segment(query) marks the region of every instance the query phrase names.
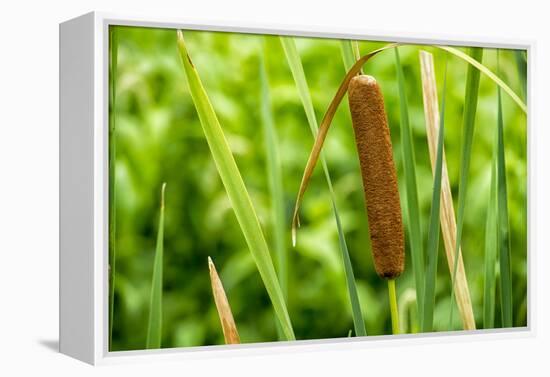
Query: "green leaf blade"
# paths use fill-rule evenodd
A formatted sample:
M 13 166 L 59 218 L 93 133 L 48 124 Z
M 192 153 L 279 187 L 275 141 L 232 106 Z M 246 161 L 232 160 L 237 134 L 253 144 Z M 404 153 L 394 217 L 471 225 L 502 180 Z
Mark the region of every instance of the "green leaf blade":
M 161 200 L 159 221 L 156 248 L 153 269 L 150 302 L 148 327 L 146 343 L 146 349 L 157 349 L 161 347 L 162 329 L 162 301 L 163 279 L 164 226 L 165 191 L 166 183 L 163 183 L 161 191 Z
M 353 65 L 356 61 L 357 60 L 354 54 L 354 51 L 352 43 L 350 40 L 340 40 L 340 44 L 341 52 L 345 69 L 346 69 L 347 72 Z
M 514 52 L 516 63 L 517 70 L 520 83 L 520 87 L 523 95 L 524 101 L 527 97 L 527 64 L 526 51 L 522 50 L 515 50 Z
M 490 189 L 488 201 L 488 208 L 486 222 L 485 247 L 484 264 L 485 269 L 484 276 L 483 324 L 484 329 L 494 328 L 496 293 L 496 266 L 498 246 L 497 211 L 496 171 L 497 161 L 497 140 L 495 137 L 495 144 L 493 154 L 493 160 L 491 164 L 491 176 Z
M 445 72 L 443 88 L 443 92 L 440 115 L 440 122 L 438 136 L 433 188 L 432 199 L 432 206 L 430 216 L 427 253 L 428 263 L 426 273 L 424 293 L 425 297 L 423 302 L 424 304 L 422 324 L 422 332 L 428 332 L 433 331 L 433 320 L 435 301 L 435 289 L 437 273 L 437 265 L 439 248 L 440 216 L 441 192 L 444 140 L 444 125 L 446 93 L 446 84 L 447 66 L 445 66 Z
M 470 64 L 469 68 L 470 70 L 470 66 L 474 68 L 483 73 L 505 91 L 512 99 L 522 110 L 527 115 L 527 106 L 513 90 L 498 76 L 481 63 L 481 60 L 477 60 L 476 58 L 457 49 L 453 47 L 447 46 L 433 46 L 446 51 L 460 58 Z M 480 48 L 471 48 L 472 51 L 480 50 Z
M 264 39 L 259 61 L 260 93 L 260 111 L 266 155 L 266 169 L 268 181 L 268 185 L 271 202 L 270 206 L 271 216 L 272 243 L 271 246 L 276 258 L 276 268 L 277 274 L 285 302 L 288 304 L 288 251 L 285 233 L 286 226 L 282 170 L 278 146 L 278 137 L 271 105 L 268 76 L 266 64 L 267 55 Z M 279 339 L 284 339 L 284 335 L 277 319 L 276 325 Z
M 343 260 L 344 269 L 354 325 L 355 333 L 358 336 L 366 336 L 367 334 L 360 305 L 358 292 L 356 284 L 352 265 L 343 229 L 337 207 L 332 182 L 324 156 L 320 156 L 321 161 L 330 196 L 338 234 L 339 244 Z M 313 104 L 300 57 L 293 38 L 287 37 L 280 37 L 281 42 L 303 106 L 310 129 L 314 138 L 316 137 L 318 130 L 318 124 L 315 115 Z
M 357 41 L 353 40 L 340 40 L 340 44 L 343 61 L 346 72 L 350 70 L 357 61 L 361 58 L 360 53 L 359 45 Z M 358 74 L 363 74 L 362 69 L 361 69 Z
M 423 318 L 422 311 L 424 307 L 423 301 L 424 297 L 424 252 L 422 244 L 421 219 L 418 198 L 418 194 L 414 145 L 412 137 L 412 132 L 409 123 L 409 117 L 408 106 L 405 89 L 405 81 L 402 67 L 399 55 L 398 48 L 395 48 L 395 54 L 398 86 L 400 109 L 400 120 L 401 142 L 406 194 L 407 201 L 406 212 L 412 260 L 417 298 L 417 304 L 419 317 Z
M 460 175 L 459 180 L 457 226 L 457 232 L 455 250 L 455 261 L 452 274 L 451 305 L 449 326 L 451 328 L 453 312 L 454 285 L 456 273 L 458 266 L 458 258 L 460 250 L 464 221 L 465 208 L 468 183 L 468 177 L 471 155 L 478 99 L 480 75 L 480 70 L 473 64 L 469 64 L 467 71 L 467 76 L 465 94 L 465 101 L 462 130 Z M 470 48 L 469 53 L 470 59 L 480 64 L 483 57 L 483 48 Z
M 264 135 L 264 142 L 266 149 L 266 163 L 269 189 L 271 200 L 271 204 L 273 239 L 273 248 L 277 257 L 277 271 L 282 292 L 286 302 L 288 291 L 288 252 L 285 239 L 285 230 L 286 226 L 284 204 L 283 183 L 281 162 L 278 147 L 278 136 L 271 107 L 271 103 L 266 65 L 266 61 L 265 45 L 260 55 L 260 62 L 259 67 L 260 75 L 261 97 L 261 116 Z
M 498 107 L 498 113 L 497 120 L 498 124 L 497 149 L 498 150 L 497 169 L 498 215 L 499 252 L 500 272 L 501 295 L 502 327 L 513 327 L 513 308 L 512 285 L 511 257 L 510 242 L 510 230 L 507 199 L 507 187 L 504 136 L 503 112 L 502 108 L 501 89 L 497 87 Z M 497 63 L 498 61 L 498 50 L 497 52 Z
M 284 333 L 287 340 L 296 340 L 290 319 L 269 251 L 268 247 L 255 211 L 234 158 L 225 138 L 223 131 L 197 72 L 188 54 L 182 31 L 178 30 L 177 35 L 177 43 L 191 95 L 194 104 L 214 161 L 223 184 L 225 188 L 246 241 L 254 259 Z

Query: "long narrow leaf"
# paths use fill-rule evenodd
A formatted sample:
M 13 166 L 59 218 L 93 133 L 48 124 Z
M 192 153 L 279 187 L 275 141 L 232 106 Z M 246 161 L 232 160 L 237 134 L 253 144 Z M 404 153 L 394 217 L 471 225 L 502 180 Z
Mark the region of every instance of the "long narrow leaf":
M 435 301 L 435 290 L 437 271 L 437 267 L 439 243 L 439 233 L 440 229 L 439 225 L 441 194 L 442 166 L 443 160 L 444 136 L 444 124 L 446 89 L 447 67 L 445 64 L 445 73 L 442 99 L 440 115 L 440 122 L 437 145 L 435 169 L 434 170 L 434 179 L 428 238 L 427 257 L 428 261 L 425 280 L 424 296 L 424 304 L 422 324 L 422 332 L 429 332 L 433 330 L 433 316 Z M 432 85 L 435 87 L 435 78 Z
M 321 156 L 322 165 L 329 191 L 332 206 L 338 233 L 340 248 L 343 260 L 347 286 L 350 300 L 355 331 L 357 336 L 367 336 L 361 309 L 352 266 L 344 234 L 336 204 L 336 200 L 332 185 L 331 179 L 325 159 Z M 310 94 L 300 58 L 293 39 L 285 37 L 281 37 L 281 42 L 301 99 L 312 134 L 315 137 L 318 131 L 318 127 Z
M 451 304 L 449 326 L 450 327 L 452 323 L 454 289 L 458 265 L 457 260 L 460 254 L 461 241 L 463 229 L 466 198 L 468 183 L 468 176 L 471 157 L 471 153 L 473 138 L 478 98 L 480 76 L 480 72 L 473 64 L 468 66 L 467 75 L 464 112 L 463 117 L 461 151 L 461 158 L 458 200 L 457 233 L 454 253 L 455 255 L 455 262 L 452 275 Z M 483 49 L 479 48 L 470 48 L 470 54 L 475 62 L 481 62 L 483 55 Z
M 265 238 L 255 211 L 242 178 L 211 103 L 188 53 L 184 40 L 182 30 L 177 31 L 177 43 L 191 95 L 201 124 L 219 174 L 223 183 L 244 236 L 255 262 L 287 340 L 294 340 L 295 336 L 290 319 Z
M 361 58 L 359 46 L 358 41 L 354 40 L 351 40 L 350 42 L 352 46 L 354 58 L 354 62 L 360 59 Z M 360 71 L 361 73 L 363 72 L 361 71 Z
M 495 142 L 493 154 L 493 159 L 491 163 L 491 178 L 487 212 L 486 224 L 484 265 L 485 269 L 484 277 L 483 326 L 486 329 L 494 327 L 496 292 L 496 266 L 498 246 L 497 209 L 496 170 L 498 155 L 497 149 L 498 138 L 495 137 Z M 498 126 L 495 135 L 498 137 Z
M 435 80 L 435 73 L 432 54 L 425 51 L 420 51 L 421 73 L 427 139 L 432 170 L 434 173 L 436 163 L 440 116 L 438 108 L 437 91 Z M 443 147 L 442 158 L 441 193 L 441 206 L 440 221 L 449 273 L 452 274 L 454 266 L 454 251 L 456 236 L 456 220 L 450 183 L 448 174 L 444 148 Z M 475 320 L 464 265 L 461 254 L 459 253 L 457 273 L 455 279 L 456 283 L 454 288 L 455 292 L 456 301 L 461 317 L 464 329 L 469 330 L 475 329 Z
M 514 52 L 516 63 L 517 70 L 521 88 L 524 100 L 526 99 L 527 95 L 527 66 L 526 51 L 522 50 L 515 50 Z
M 240 344 L 240 338 L 226 294 L 212 259 L 208 257 L 209 272 L 210 276 L 212 290 L 215 303 L 224 336 L 225 342 L 227 344 Z
M 417 315 L 416 292 L 413 288 L 406 288 L 401 294 L 399 298 L 398 304 L 399 312 L 399 322 L 401 327 L 401 331 L 403 334 L 410 333 L 418 333 L 419 329 Z
M 278 137 L 272 112 L 267 73 L 265 58 L 266 60 L 265 41 L 264 41 L 260 55 L 259 69 L 260 77 L 260 108 L 266 155 L 266 168 L 269 190 L 271 201 L 272 237 L 272 247 L 276 257 L 276 269 L 281 289 L 286 303 L 288 303 L 288 252 L 286 243 L 285 230 L 286 226 L 284 206 L 284 198 L 282 182 L 282 171 L 278 148 Z M 284 335 L 277 319 L 276 321 L 277 331 L 279 339 L 284 339 Z
M 287 249 L 285 239 L 285 230 L 286 226 L 284 204 L 284 199 L 282 179 L 282 170 L 278 147 L 278 137 L 274 122 L 269 91 L 269 87 L 265 62 L 265 45 L 260 55 L 260 62 L 259 66 L 261 89 L 261 116 L 264 135 L 264 141 L 266 152 L 266 163 L 271 205 L 273 240 L 273 249 L 277 258 L 277 272 L 282 292 L 286 301 L 288 292 Z
M 357 41 L 349 40 L 340 40 L 340 44 L 343 61 L 346 71 L 347 71 L 353 66 L 356 61 L 360 59 L 360 55 L 359 46 Z
M 507 84 L 502 81 L 499 76 L 494 73 L 481 63 L 481 59 L 476 59 L 475 56 L 471 56 L 455 48 L 447 46 L 434 46 L 451 53 L 469 63 L 469 71 L 472 67 L 483 73 L 492 80 L 508 94 L 517 105 L 521 108 L 524 113 L 527 113 L 527 107 L 523 101 L 520 98 Z M 481 50 L 478 48 L 471 48 L 474 50 Z
M 344 65 L 346 70 L 346 71 L 350 69 L 356 61 L 357 60 L 354 54 L 353 46 L 350 40 L 340 40 L 340 47 Z
M 159 222 L 156 247 L 153 270 L 149 314 L 148 328 L 146 344 L 146 349 L 155 349 L 161 347 L 162 321 L 162 301 L 163 279 L 163 255 L 164 233 L 164 225 L 165 191 L 166 183 L 163 183 L 161 191 L 161 198 Z
M 506 164 L 505 159 L 503 113 L 502 108 L 501 91 L 498 87 L 498 140 L 497 147 L 498 151 L 497 170 L 498 211 L 499 247 L 500 277 L 502 320 L 502 327 L 513 327 L 513 309 L 511 259 L 509 221 L 508 215 L 507 196 Z M 497 63 L 498 61 L 498 50 L 497 52 Z
M 405 186 L 407 202 L 406 211 L 408 230 L 417 297 L 419 318 L 423 318 L 424 298 L 424 254 L 422 242 L 422 235 L 421 216 L 418 201 L 417 183 L 416 174 L 416 163 L 413 138 L 409 123 L 409 118 L 408 107 L 405 89 L 405 81 L 402 67 L 400 61 L 398 49 L 396 48 L 395 53 L 400 109 L 400 125 L 403 166 L 405 178 Z
M 118 54 L 118 40 L 115 26 L 109 26 L 110 51 L 109 58 L 109 153 L 109 243 L 109 297 L 108 301 L 109 309 L 109 350 L 112 346 L 112 336 L 114 309 L 115 273 L 116 263 L 116 210 L 115 189 L 116 145 L 115 121 L 116 87 L 117 64 Z

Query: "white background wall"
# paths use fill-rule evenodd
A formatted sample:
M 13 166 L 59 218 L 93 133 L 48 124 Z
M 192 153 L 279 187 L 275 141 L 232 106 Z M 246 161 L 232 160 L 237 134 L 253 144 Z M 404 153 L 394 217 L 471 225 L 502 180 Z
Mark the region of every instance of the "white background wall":
M 494 374 L 522 376 L 530 372 L 536 375 L 547 375 L 550 345 L 549 278 L 548 236 L 550 229 L 545 212 L 550 210 L 548 200 L 549 127 L 550 22 L 542 1 L 497 1 L 465 0 L 451 2 L 418 0 L 410 1 L 323 1 L 273 0 L 268 2 L 237 0 L 130 0 L 36 1 L 2 1 L 0 8 L 0 317 L 0 376 L 54 374 L 74 376 L 99 375 L 168 376 L 237 375 L 241 376 L 350 375 L 441 375 L 452 376 Z M 388 32 L 423 32 L 442 37 L 459 35 L 467 37 L 521 38 L 537 40 L 533 74 L 533 130 L 531 147 L 534 151 L 531 199 L 533 203 L 531 246 L 536 260 L 533 283 L 536 336 L 510 340 L 459 341 L 441 344 L 434 340 L 411 346 L 388 346 L 358 350 L 231 358 L 109 367 L 93 368 L 56 353 L 58 328 L 58 23 L 91 10 L 126 12 L 148 15 L 185 17 L 197 20 L 218 20 L 315 26 L 360 28 Z

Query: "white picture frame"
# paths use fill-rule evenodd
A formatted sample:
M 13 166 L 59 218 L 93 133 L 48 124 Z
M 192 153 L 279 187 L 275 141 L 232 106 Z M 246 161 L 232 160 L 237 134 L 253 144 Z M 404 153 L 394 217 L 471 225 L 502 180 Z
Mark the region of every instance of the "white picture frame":
M 528 247 L 527 254 L 528 276 L 528 310 L 527 327 L 510 329 L 457 331 L 447 333 L 383 336 L 253 344 L 210 346 L 153 350 L 109 352 L 107 339 L 108 319 L 108 138 L 108 29 L 110 25 L 121 25 L 263 34 L 268 34 L 385 41 L 523 49 L 527 50 L 528 64 L 528 108 L 531 115 L 531 84 L 532 58 L 535 47 L 534 41 L 508 39 L 464 38 L 457 36 L 440 36 L 436 34 L 385 32 L 341 28 L 319 30 L 312 28 L 277 25 L 193 22 L 182 18 L 159 18 L 92 12 L 60 24 L 60 285 L 60 352 L 94 365 L 147 360 L 217 357 L 223 357 L 238 354 L 254 355 L 270 353 L 305 352 L 332 349 L 379 347 L 394 344 L 470 341 L 482 338 L 498 339 L 514 337 L 529 337 L 535 334 L 532 287 L 534 264 L 531 238 L 533 214 L 531 209 L 533 164 L 532 117 L 528 117 L 527 127 L 528 147 Z

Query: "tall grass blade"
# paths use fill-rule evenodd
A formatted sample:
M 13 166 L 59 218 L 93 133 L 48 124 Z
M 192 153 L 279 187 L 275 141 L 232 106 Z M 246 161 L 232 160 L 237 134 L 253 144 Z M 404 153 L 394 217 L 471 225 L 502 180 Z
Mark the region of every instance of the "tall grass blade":
M 416 307 L 417 309 L 416 298 L 416 290 L 412 288 L 406 288 L 401 294 L 398 301 L 400 329 L 402 334 L 411 333 L 418 333 L 419 329 L 417 314 Z
M 480 75 L 480 71 L 476 69 L 474 64 L 468 65 L 465 95 L 465 101 L 462 130 L 461 155 L 460 176 L 459 181 L 458 204 L 457 229 L 456 243 L 454 251 L 455 257 L 455 262 L 452 275 L 451 303 L 449 327 L 452 325 L 454 289 L 458 266 L 457 260 L 460 253 L 461 240 L 463 230 L 465 206 L 468 183 L 468 175 L 471 157 L 471 152 L 474 130 L 478 98 Z M 483 55 L 483 48 L 470 48 L 471 59 L 481 63 Z
M 219 174 L 223 183 L 244 236 L 265 286 L 286 339 L 294 340 L 295 336 L 282 292 L 262 229 L 234 158 L 225 138 L 223 131 L 198 74 L 187 51 L 182 31 L 178 29 L 177 36 L 177 43 L 191 95 L 201 124 Z
M 150 302 L 148 327 L 146 345 L 146 349 L 155 349 L 161 347 L 162 323 L 162 301 L 163 279 L 163 255 L 164 233 L 164 221 L 165 193 L 166 183 L 163 183 L 161 190 L 161 198 L 159 222 L 155 255 L 153 269 Z
M 398 48 L 396 48 L 395 53 L 397 76 L 399 98 L 400 106 L 400 120 L 401 142 L 406 194 L 407 202 L 406 211 L 408 230 L 414 275 L 419 317 L 423 319 L 424 297 L 424 252 L 422 243 L 421 216 L 418 201 L 417 183 L 416 174 L 416 163 L 413 138 L 409 123 L 409 118 L 408 107 L 405 89 L 405 81 L 399 55 Z
M 109 44 L 110 48 L 109 61 L 109 158 L 109 228 L 109 296 L 108 301 L 109 309 L 109 351 L 112 346 L 112 336 L 114 307 L 115 270 L 116 266 L 116 212 L 115 189 L 116 148 L 115 119 L 116 89 L 117 62 L 118 58 L 118 40 L 115 26 L 109 26 Z
M 440 118 L 438 107 L 437 89 L 433 59 L 433 55 L 425 51 L 420 52 L 421 73 L 426 130 L 432 171 L 435 172 Z M 445 150 L 443 145 L 442 156 L 441 189 L 441 204 L 440 221 L 449 272 L 452 274 L 454 263 L 454 251 L 456 235 L 456 220 L 445 154 Z M 467 330 L 475 330 L 475 321 L 462 255 L 458 254 L 458 267 L 456 276 L 455 291 L 456 302 L 462 319 L 463 328 Z
M 325 159 L 321 155 L 321 160 L 325 177 L 328 187 L 333 211 L 337 228 L 340 248 L 342 255 L 346 280 L 351 306 L 355 332 L 356 336 L 366 336 L 367 334 L 362 314 L 352 266 L 344 234 L 336 204 L 336 200 L 331 179 Z M 297 50 L 293 38 L 281 37 L 281 41 L 289 65 L 298 90 L 301 101 L 313 136 L 317 136 L 318 127 L 310 94 L 301 60 Z
M 433 46 L 441 49 L 446 51 L 462 59 L 470 64 L 468 69 L 475 68 L 486 75 L 486 76 L 492 80 L 508 94 L 517 105 L 521 108 L 523 112 L 527 114 L 527 107 L 525 104 L 515 92 L 494 73 L 481 63 L 481 59 L 479 60 L 472 56 L 463 52 L 453 47 L 447 46 Z M 470 51 L 473 49 L 471 47 Z
M 222 328 L 226 345 L 227 344 L 240 344 L 240 338 L 226 294 L 212 259 L 208 256 L 208 261 L 211 285 L 216 307 Z
M 520 81 L 520 85 L 524 100 L 526 99 L 527 93 L 527 66 L 526 51 L 522 50 L 515 50 L 514 52 L 518 74 L 519 79 Z
M 314 109 L 313 104 L 300 57 L 293 37 L 280 37 L 280 39 L 283 49 L 298 91 L 299 96 L 303 106 L 310 129 L 313 135 L 317 135 L 318 131 L 317 121 Z
M 498 196 L 496 183 L 497 175 L 496 170 L 498 154 L 497 150 L 498 136 L 498 126 L 495 135 L 495 143 L 493 153 L 493 159 L 491 165 L 491 178 L 487 212 L 485 236 L 485 244 L 484 267 L 485 267 L 484 280 L 483 321 L 483 326 L 485 329 L 494 328 L 496 293 L 496 266 L 498 247 L 498 233 L 497 222 L 498 218 L 497 209 L 497 196 Z
M 353 66 L 356 61 L 360 59 L 360 54 L 358 42 L 353 40 L 340 40 L 340 44 L 343 61 L 346 71 L 347 71 Z M 362 74 L 361 70 L 359 73 Z
M 277 257 L 276 270 L 283 295 L 286 302 L 288 293 L 288 265 L 287 248 L 285 240 L 285 231 L 286 227 L 282 178 L 282 170 L 278 147 L 278 137 L 273 117 L 265 59 L 265 44 L 260 55 L 260 62 L 259 66 L 261 89 L 261 116 L 264 135 L 264 140 L 266 151 L 266 163 L 269 189 L 271 201 L 271 208 L 273 243 L 272 247 Z
M 282 171 L 278 148 L 278 137 L 272 112 L 266 64 L 266 47 L 264 41 L 260 55 L 259 69 L 260 77 L 260 108 L 266 155 L 266 167 L 271 204 L 272 234 L 272 246 L 276 259 L 276 269 L 278 278 L 285 301 L 288 303 L 288 252 L 286 242 L 285 231 L 286 227 L 282 178 Z M 284 339 L 284 335 L 277 319 L 276 320 L 276 326 L 279 339 Z
M 357 60 L 355 56 L 353 46 L 351 41 L 349 40 L 340 40 L 340 47 L 344 65 L 347 72 L 350 69 L 356 61 Z
M 433 317 L 435 302 L 435 289 L 437 273 L 437 267 L 439 248 L 439 236 L 440 228 L 439 224 L 441 197 L 442 165 L 443 161 L 444 135 L 444 120 L 446 91 L 447 65 L 445 65 L 445 72 L 440 117 L 440 123 L 437 141 L 436 160 L 434 171 L 434 177 L 431 212 L 430 214 L 427 253 L 427 268 L 426 272 L 424 294 L 425 294 L 422 324 L 422 332 L 433 332 Z M 436 89 L 435 77 L 432 83 Z
M 510 237 L 507 197 L 507 191 L 506 168 L 504 142 L 504 130 L 501 91 L 498 87 L 498 139 L 497 148 L 498 152 L 497 167 L 498 212 L 499 246 L 500 278 L 501 298 L 502 320 L 502 327 L 513 327 L 513 307 L 512 284 Z M 498 64 L 498 49 L 497 51 L 497 66 Z
M 350 42 L 352 46 L 354 56 L 355 60 L 353 61 L 356 61 L 360 59 L 361 58 L 359 46 L 358 41 L 354 40 L 351 40 Z M 362 70 L 360 70 L 360 73 L 362 73 Z

